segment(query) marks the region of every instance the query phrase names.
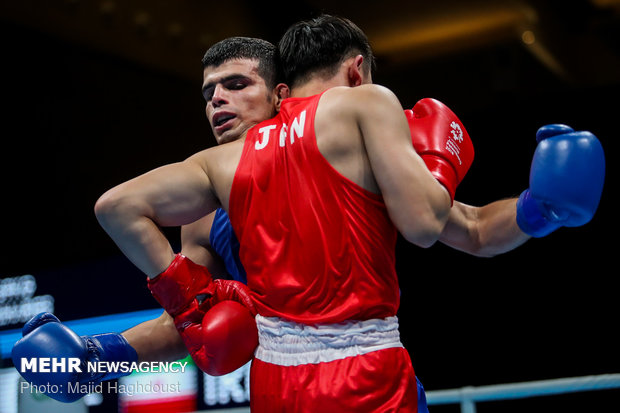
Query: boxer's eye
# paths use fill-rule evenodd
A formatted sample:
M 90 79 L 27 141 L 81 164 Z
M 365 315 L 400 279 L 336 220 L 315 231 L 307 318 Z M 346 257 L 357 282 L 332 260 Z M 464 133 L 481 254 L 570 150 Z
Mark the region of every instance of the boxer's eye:
M 239 90 L 244 89 L 247 85 L 247 83 L 243 81 L 239 80 L 235 80 L 223 85 L 226 89 L 231 90 Z
M 214 88 L 208 88 L 203 90 L 203 96 L 206 102 L 210 102 L 213 96 Z

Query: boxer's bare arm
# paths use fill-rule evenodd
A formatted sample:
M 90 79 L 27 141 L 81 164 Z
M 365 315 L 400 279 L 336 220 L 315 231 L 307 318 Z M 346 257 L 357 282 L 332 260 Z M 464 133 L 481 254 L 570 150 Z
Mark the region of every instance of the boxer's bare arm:
M 440 242 L 454 248 L 476 256 L 489 257 L 510 251 L 527 241 L 530 237 L 521 231 L 516 223 L 516 198 L 493 202 L 481 207 L 475 207 L 455 201 L 450 213 L 448 221 L 440 237 Z
M 155 319 L 144 322 L 122 333 L 129 343 L 136 351 L 140 361 L 174 361 L 184 358 L 188 353 L 187 349 L 175 327 L 172 318 L 164 311 L 161 316 Z
M 425 247 L 432 245 L 438 238 L 445 225 L 449 212 L 451 202 L 448 192 L 430 173 L 422 160 L 413 148 L 409 128 L 402 107 L 394 94 L 386 88 L 376 85 L 365 85 L 353 88 L 333 88 L 326 92 L 320 101 L 316 117 L 316 125 L 317 141 L 322 137 L 321 133 L 329 134 L 329 128 L 340 136 L 347 136 L 355 153 L 359 152 L 358 158 L 366 155 L 370 165 L 356 176 L 348 176 L 357 183 L 370 190 L 368 183 L 374 179 L 383 197 L 392 220 L 400 232 L 409 242 Z M 344 120 L 349 130 L 339 130 L 333 127 Z M 355 148 L 361 146 L 362 150 L 356 152 Z M 329 154 L 325 154 L 329 161 Z
M 173 323 L 173 319 L 164 311 L 160 317 L 142 323 L 124 332 L 123 335 L 137 352 L 140 361 L 173 361 L 183 358 L 188 354 L 187 349 Z M 198 264 L 206 266 L 214 276 L 226 273 L 225 265 L 212 249 L 209 238 L 215 212 L 214 212 L 190 224 L 183 226 L 181 231 L 182 247 L 182 253 Z
M 221 205 L 215 193 L 206 169 L 208 155 L 207 150 L 194 155 L 185 161 L 160 167 L 109 190 L 96 203 L 95 212 L 99 222 L 125 255 L 139 268 L 151 278 L 165 270 L 174 258 L 174 253 L 167 239 L 159 228 L 163 226 L 179 226 L 195 221 Z

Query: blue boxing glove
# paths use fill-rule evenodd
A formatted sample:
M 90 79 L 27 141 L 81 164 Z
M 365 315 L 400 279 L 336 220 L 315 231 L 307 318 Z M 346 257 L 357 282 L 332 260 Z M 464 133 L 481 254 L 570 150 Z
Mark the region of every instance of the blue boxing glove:
M 602 192 L 605 172 L 605 156 L 600 142 L 592 133 L 585 131 L 576 132 L 566 125 L 554 124 L 541 127 L 538 131 L 536 137 L 538 144 L 533 157 L 530 173 L 530 187 L 521 194 L 517 202 L 517 224 L 523 232 L 534 237 L 544 237 L 562 226 L 575 227 L 583 225 L 591 220 L 598 206 Z
M 122 335 L 116 333 L 102 334 L 81 337 L 64 325 L 52 313 L 40 313 L 25 324 L 22 330 L 22 338 L 16 342 L 12 350 L 12 359 L 15 366 L 24 379 L 55 400 L 68 403 L 75 401 L 89 393 L 91 388 L 102 381 L 117 378 L 130 373 L 107 373 L 88 370 L 87 362 L 137 362 L 138 358 L 136 351 Z

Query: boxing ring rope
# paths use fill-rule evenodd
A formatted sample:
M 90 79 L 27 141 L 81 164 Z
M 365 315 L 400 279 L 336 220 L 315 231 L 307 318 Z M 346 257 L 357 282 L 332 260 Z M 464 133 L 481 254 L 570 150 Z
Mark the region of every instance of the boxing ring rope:
M 460 404 L 462 413 L 476 413 L 476 402 L 508 400 L 540 396 L 546 396 L 585 391 L 604 390 L 620 388 L 620 374 L 604 374 L 579 377 L 504 384 L 481 386 L 468 386 L 462 388 L 430 391 L 426 392 L 428 405 Z

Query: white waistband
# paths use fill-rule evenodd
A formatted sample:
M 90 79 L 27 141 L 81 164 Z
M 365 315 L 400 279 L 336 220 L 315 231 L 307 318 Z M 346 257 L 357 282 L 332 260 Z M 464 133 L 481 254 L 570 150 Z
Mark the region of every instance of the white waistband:
M 400 341 L 397 316 L 381 319 L 374 319 L 362 321 L 351 321 L 335 324 L 307 325 L 281 319 L 277 317 L 263 317 L 257 314 L 256 319 L 259 335 L 259 345 L 255 354 L 256 358 L 269 363 L 285 366 L 294 366 L 304 364 L 314 364 L 322 362 L 328 362 L 388 348 L 403 347 Z

